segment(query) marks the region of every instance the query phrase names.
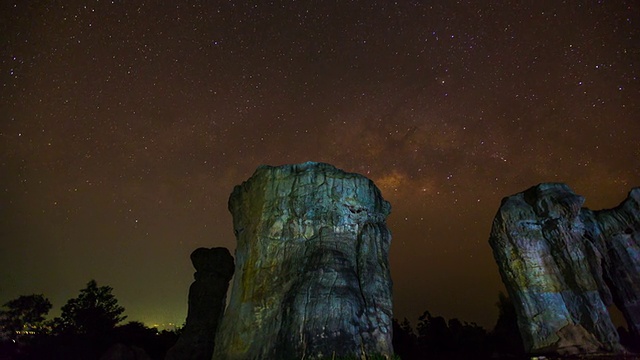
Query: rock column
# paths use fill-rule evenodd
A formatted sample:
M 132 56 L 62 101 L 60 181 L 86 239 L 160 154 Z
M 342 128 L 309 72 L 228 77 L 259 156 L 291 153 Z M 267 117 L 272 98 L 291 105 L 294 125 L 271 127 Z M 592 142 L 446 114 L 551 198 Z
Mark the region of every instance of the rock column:
M 392 355 L 392 288 L 388 260 L 388 253 L 391 236 L 385 222 L 391 208 L 372 181 L 360 175 L 343 172 L 330 165 L 310 162 L 304 164 L 275 167 L 264 166 L 259 168 L 250 179 L 234 189 L 229 201 L 237 240 L 236 269 L 231 298 L 216 340 L 215 359 L 309 359 L 337 356 Z
M 582 208 L 584 197 L 575 194 L 566 184 L 542 184 L 504 199 L 494 220 L 490 238 L 490 243 L 504 283 L 516 309 L 519 326 L 525 348 L 531 353 L 554 353 L 562 355 L 622 351 L 616 329 L 606 308 L 615 303 L 625 315 L 631 329 L 637 336 L 640 289 L 640 212 L 638 208 L 639 189 L 634 189 L 624 203 L 616 209 L 595 212 Z
M 191 255 L 191 260 L 196 271 L 194 275 L 195 280 L 189 289 L 188 308 L 188 313 L 185 326 L 181 335 L 177 342 L 167 353 L 166 360 L 210 360 L 214 350 L 215 335 L 223 315 L 228 287 L 234 271 L 234 261 L 228 249 L 220 247 L 211 249 L 203 248 L 198 248 Z
M 583 208 L 585 214 L 586 232 L 587 238 L 592 240 L 603 256 L 604 270 L 604 276 L 607 280 L 613 302 L 623 314 L 627 322 L 630 332 L 640 345 L 640 188 L 635 188 L 629 194 L 626 200 L 614 209 L 598 211 L 593 212 Z

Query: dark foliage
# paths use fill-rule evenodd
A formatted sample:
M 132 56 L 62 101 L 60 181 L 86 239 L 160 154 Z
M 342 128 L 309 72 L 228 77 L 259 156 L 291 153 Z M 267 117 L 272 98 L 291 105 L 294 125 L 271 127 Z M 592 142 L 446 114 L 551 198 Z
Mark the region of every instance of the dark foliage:
M 127 346 L 133 346 L 143 349 L 152 360 L 163 360 L 168 349 L 176 342 L 178 337 L 177 333 L 165 331 L 159 332 L 155 329 L 149 328 L 138 322 L 132 322 L 115 328 L 99 340 L 83 334 L 39 334 L 33 335 L 21 342 L 17 343 L 6 341 L 0 344 L 0 353 L 6 357 L 0 356 L 0 359 L 25 360 L 55 360 L 59 359 L 82 360 L 97 360 L 112 346 L 116 344 L 123 344 Z
M 31 332 L 22 336 L 18 340 L 7 337 L 0 339 L 0 360 L 54 360 L 59 359 L 80 360 L 99 359 L 112 345 L 119 344 L 141 348 L 152 359 L 162 360 L 168 349 L 176 342 L 178 335 L 174 332 L 160 332 L 139 322 L 131 322 L 118 326 L 123 319 L 124 308 L 119 305 L 109 286 L 100 286 L 93 280 L 88 283 L 86 288 L 81 290 L 78 297 L 70 300 L 63 306 L 61 316 L 53 320 L 53 332 Z M 39 298 L 34 301 L 9 302 L 8 309 L 32 309 L 19 314 L 28 314 L 19 318 L 28 320 L 28 323 L 42 323 L 43 317 L 51 306 L 47 299 L 45 303 Z
M 80 295 L 76 298 L 70 299 L 62 308 L 62 315 L 54 320 L 54 332 L 61 334 L 65 334 L 86 335 L 90 337 L 95 337 L 104 335 L 114 329 L 116 325 L 127 317 L 122 315 L 125 309 L 119 305 L 116 298 L 112 293 L 112 288 L 108 286 L 98 286 L 95 280 L 91 280 L 84 289 L 80 290 Z
M 447 322 L 444 318 L 439 316 L 435 317 L 426 310 L 420 318 L 416 327 L 417 336 L 414 332 L 408 320 L 404 320 L 401 324 L 394 319 L 394 351 L 402 360 L 425 359 L 446 359 L 489 358 L 490 352 L 487 332 L 481 327 L 474 323 L 464 323 L 457 319 L 452 319 Z
M 491 335 L 492 345 L 493 351 L 499 354 L 506 354 L 520 356 L 525 353 L 523 344 L 517 322 L 516 310 L 510 298 L 501 291 L 498 295 L 498 301 L 496 304 L 499 310 L 499 314 L 497 322 Z
M 394 351 L 402 360 L 410 359 L 414 359 L 414 354 L 417 354 L 416 348 L 417 342 L 417 338 L 412 329 L 409 320 L 405 318 L 402 323 L 399 323 L 397 319 L 393 319 L 393 343 Z
M 54 331 L 47 333 L 43 331 L 27 333 L 16 341 L 7 337 L 0 344 L 0 360 L 61 359 L 79 360 L 98 359 L 115 343 L 143 349 L 151 359 L 163 359 L 167 351 L 178 340 L 178 332 L 160 332 L 139 322 L 131 322 L 118 326 L 123 319 L 124 308 L 119 306 L 110 286 L 99 286 L 92 279 L 76 298 L 70 299 L 63 308 L 61 316 L 54 321 Z M 426 311 L 419 318 L 415 331 L 407 318 L 401 322 L 393 320 L 394 339 L 393 344 L 396 355 L 403 360 L 432 359 L 487 359 L 491 357 L 518 357 L 524 354 L 516 320 L 515 309 L 507 296 L 501 293 L 498 297 L 499 319 L 491 334 L 477 324 L 464 322 L 454 318 L 449 320 Z M 51 307 L 50 302 L 41 295 L 23 296 L 4 305 L 8 310 L 0 312 L 3 326 L 22 329 L 27 324 L 43 329 L 42 325 L 44 317 Z M 633 341 L 622 328 L 621 339 Z
M 163 359 L 167 351 L 177 340 L 178 336 L 177 332 L 164 331 L 160 332 L 154 328 L 149 328 L 140 322 L 130 322 L 115 329 L 115 335 L 113 343 L 120 343 L 129 346 L 135 346 L 144 349 L 151 359 Z
M 52 306 L 49 300 L 41 294 L 38 295 L 34 294 L 33 295 L 21 296 L 4 304 L 5 310 L 0 311 L 0 323 L 4 336 L 15 339 L 24 333 L 39 333 L 43 331 L 45 318 Z
M 499 318 L 493 331 L 489 333 L 483 328 L 474 323 L 463 322 L 456 318 L 448 320 L 440 316 L 433 316 L 429 311 L 425 311 L 421 316 L 414 332 L 407 318 L 401 323 L 394 319 L 394 337 L 393 342 L 394 350 L 403 360 L 432 359 L 488 359 L 493 357 L 518 358 L 524 356 L 524 351 L 517 324 L 515 309 L 509 298 L 500 292 L 497 304 L 499 311 Z

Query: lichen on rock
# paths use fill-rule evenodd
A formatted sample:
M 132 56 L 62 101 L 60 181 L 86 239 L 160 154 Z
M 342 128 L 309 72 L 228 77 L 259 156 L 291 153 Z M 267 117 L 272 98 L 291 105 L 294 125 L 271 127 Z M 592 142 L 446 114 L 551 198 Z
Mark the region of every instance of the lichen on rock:
M 325 357 L 371 354 L 392 355 L 392 289 L 388 260 L 390 234 L 385 222 L 391 208 L 372 181 L 360 175 L 345 172 L 327 164 L 308 162 L 303 164 L 274 167 L 266 166 L 259 167 L 251 178 L 235 188 L 229 200 L 237 242 L 235 275 L 231 297 L 216 342 L 215 359 L 309 359 Z
M 538 185 L 523 192 L 504 198 L 494 219 L 490 237 L 490 243 L 504 283 L 515 306 L 523 342 L 529 352 L 568 354 L 607 352 L 615 353 L 622 351 L 616 329 L 606 308 L 614 303 L 623 313 L 632 333 L 638 336 L 640 313 L 640 213 L 639 209 L 640 189 L 633 189 L 625 201 L 616 209 L 597 211 L 582 208 L 584 197 L 575 194 L 566 184 L 552 183 Z

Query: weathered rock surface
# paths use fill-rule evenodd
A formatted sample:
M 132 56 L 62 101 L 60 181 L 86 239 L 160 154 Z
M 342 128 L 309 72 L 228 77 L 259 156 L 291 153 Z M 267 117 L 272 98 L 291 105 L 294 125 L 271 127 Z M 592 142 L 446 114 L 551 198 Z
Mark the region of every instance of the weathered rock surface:
M 516 308 L 519 326 L 525 347 L 530 352 L 567 354 L 622 351 L 617 333 L 606 307 L 614 303 L 624 314 L 631 331 L 638 337 L 640 310 L 640 188 L 633 189 L 621 205 L 612 210 L 592 211 L 582 207 L 585 198 L 574 193 L 566 184 L 539 184 L 519 194 L 504 198 L 493 223 L 490 241 L 503 281 Z
M 165 358 L 167 360 L 211 360 L 214 348 L 215 335 L 223 315 L 228 287 L 234 271 L 234 260 L 227 248 L 218 247 L 209 249 L 200 247 L 191 253 L 191 260 L 196 271 L 194 275 L 195 280 L 189 289 L 188 312 L 185 326 L 181 335 L 177 342 L 168 352 Z
M 391 208 L 372 181 L 360 175 L 343 172 L 328 164 L 308 162 L 301 164 L 276 167 L 261 166 L 249 180 L 234 189 L 229 201 L 237 239 L 236 270 L 230 302 L 217 337 L 214 359 L 308 359 L 337 356 L 371 354 L 392 355 L 392 289 L 388 261 L 388 253 L 391 237 L 385 222 Z
M 610 289 L 613 298 L 613 302 L 623 314 L 629 327 L 629 331 L 640 341 L 640 188 L 634 188 L 624 202 L 614 209 L 593 212 L 585 209 L 584 216 L 587 227 L 586 236 L 592 240 L 603 256 L 604 270 L 604 277 Z

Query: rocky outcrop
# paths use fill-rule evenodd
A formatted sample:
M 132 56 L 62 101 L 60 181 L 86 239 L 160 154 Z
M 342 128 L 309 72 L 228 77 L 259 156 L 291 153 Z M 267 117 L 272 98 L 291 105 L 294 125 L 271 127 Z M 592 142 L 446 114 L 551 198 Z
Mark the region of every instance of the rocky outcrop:
M 587 227 L 586 232 L 587 238 L 593 242 L 603 256 L 604 272 L 603 276 L 609 286 L 613 302 L 624 315 L 631 334 L 640 342 L 640 188 L 635 188 L 629 194 L 626 200 L 614 209 L 594 212 L 584 209 L 584 222 Z
M 640 306 L 640 188 L 633 189 L 626 200 L 616 209 L 597 211 L 582 208 L 584 198 L 574 193 L 567 185 L 554 183 L 539 185 L 504 199 L 493 222 L 490 243 L 504 283 L 516 309 L 519 327 L 525 347 L 530 352 L 568 354 L 622 351 L 617 333 L 606 307 L 614 304 L 623 312 L 632 332 L 638 337 Z
M 308 163 L 275 167 L 261 166 L 249 180 L 234 189 L 229 200 L 237 240 L 236 269 L 231 298 L 216 340 L 215 359 L 310 359 L 324 357 L 380 354 L 388 356 L 392 354 L 392 291 L 388 260 L 390 234 L 384 222 L 391 209 L 372 181 L 360 175 L 343 172 L 328 164 Z
M 167 353 L 166 360 L 210 360 L 213 353 L 215 335 L 224 311 L 227 290 L 234 271 L 234 260 L 227 248 L 218 247 L 209 249 L 200 247 L 191 253 L 191 260 L 196 271 L 194 275 L 195 280 L 189 289 L 188 312 L 185 326 L 181 335 L 177 342 Z

